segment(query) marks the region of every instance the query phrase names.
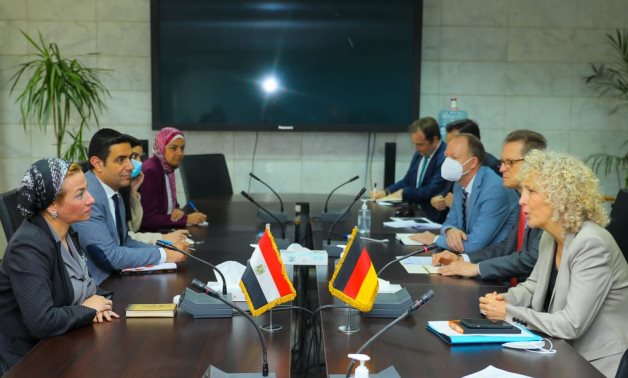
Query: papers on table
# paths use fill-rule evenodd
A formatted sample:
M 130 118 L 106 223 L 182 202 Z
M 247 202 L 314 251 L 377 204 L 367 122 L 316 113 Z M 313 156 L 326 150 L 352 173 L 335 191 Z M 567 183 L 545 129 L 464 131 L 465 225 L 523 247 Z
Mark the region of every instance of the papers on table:
M 414 246 L 416 246 L 425 245 L 422 243 L 411 239 L 410 236 L 415 235 L 412 233 L 396 233 L 396 239 L 400 242 L 405 245 Z
M 384 223 L 385 226 L 393 228 L 411 228 L 417 231 L 434 230 L 439 230 L 442 226 L 441 224 L 433 222 L 428 219 L 423 217 L 415 218 L 408 218 L 390 217 L 391 221 L 385 222 Z
M 395 293 L 402 289 L 401 285 L 397 284 L 392 284 L 388 281 L 378 278 L 379 285 L 378 288 L 378 293 Z
M 437 274 L 437 267 L 432 266 L 432 256 L 413 256 L 403 260 L 399 262 L 405 268 L 408 273 L 413 274 Z M 401 256 L 397 256 L 398 259 Z
M 398 193 L 396 192 L 389 195 L 376 200 L 376 204 L 377 203 L 381 205 L 388 205 L 392 204 L 401 203 L 402 202 L 402 198 L 400 192 Z
M 164 262 L 166 263 L 160 263 L 158 264 L 141 267 L 123 269 L 121 273 L 148 273 L 169 272 L 177 271 L 177 267 L 176 263 L 170 263 Z
M 482 370 L 464 377 L 462 378 L 532 378 L 528 376 L 510 372 L 497 368 L 491 365 L 490 364 L 488 367 Z
M 328 265 L 328 253 L 324 250 L 313 250 L 303 247 L 299 244 L 293 243 L 285 250 L 280 251 L 282 261 L 286 265 Z

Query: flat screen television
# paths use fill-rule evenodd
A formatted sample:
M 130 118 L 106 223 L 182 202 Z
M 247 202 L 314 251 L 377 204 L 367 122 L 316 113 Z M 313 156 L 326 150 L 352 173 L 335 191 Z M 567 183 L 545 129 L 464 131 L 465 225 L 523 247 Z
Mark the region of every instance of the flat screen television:
M 185 130 L 271 131 L 276 130 L 317 131 L 359 131 L 402 132 L 419 114 L 422 6 L 422 0 L 338 0 L 334 1 L 304 0 L 279 1 L 197 0 L 151 0 L 151 41 L 153 129 L 172 126 Z

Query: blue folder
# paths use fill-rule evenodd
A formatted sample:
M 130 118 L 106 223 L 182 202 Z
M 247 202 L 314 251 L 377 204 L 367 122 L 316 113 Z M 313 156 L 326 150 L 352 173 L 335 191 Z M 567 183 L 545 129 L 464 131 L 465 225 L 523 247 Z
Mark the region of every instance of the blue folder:
M 505 334 L 501 335 L 491 334 L 481 335 L 483 334 L 465 334 L 447 335 L 440 332 L 433 328 L 429 321 L 425 327 L 447 343 L 452 345 L 457 344 L 497 343 L 503 343 L 517 341 L 538 341 L 542 340 L 542 337 L 538 336 L 519 324 L 514 325 L 522 330 L 522 334 L 507 335 Z

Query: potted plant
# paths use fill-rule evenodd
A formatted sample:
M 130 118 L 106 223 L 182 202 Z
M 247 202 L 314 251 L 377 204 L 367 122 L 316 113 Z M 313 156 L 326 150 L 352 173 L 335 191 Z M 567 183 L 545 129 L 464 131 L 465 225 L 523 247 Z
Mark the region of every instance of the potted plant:
M 25 33 L 21 31 L 29 44 L 35 48 L 35 52 L 29 55 L 30 60 L 19 65 L 17 70 L 11 78 L 12 84 L 10 91 L 11 95 L 22 78 L 27 80 L 24 88 L 17 97 L 16 101 L 20 106 L 23 127 L 26 129 L 29 122 L 35 123 L 39 127 L 45 130 L 51 120 L 55 136 L 57 158 L 62 156 L 62 148 L 66 132 L 72 139 L 72 143 L 62 157 L 72 161 L 82 161 L 87 160 L 87 151 L 82 140 L 83 131 L 85 127 L 89 128 L 89 121 L 93 119 L 98 127 L 99 123 L 98 115 L 106 108 L 102 98 L 109 93 L 98 77 L 98 73 L 106 70 L 86 67 L 75 58 L 70 59 L 62 56 L 56 43 L 47 43 L 39 32 L 39 44 Z M 68 123 L 75 113 L 78 118 L 78 126 L 72 131 L 68 129 Z
M 616 103 L 611 113 L 615 112 L 621 107 L 628 106 L 628 30 L 623 30 L 617 29 L 614 34 L 610 33 L 606 34 L 609 42 L 616 56 L 614 60 L 608 64 L 591 64 L 592 74 L 584 78 L 585 82 L 597 95 L 615 99 Z M 619 180 L 623 171 L 624 177 L 624 187 L 628 188 L 628 139 L 622 144 L 622 150 L 627 151 L 622 155 L 613 155 L 605 153 L 594 154 L 587 157 L 585 161 L 590 164 L 596 173 L 602 168 L 605 175 L 615 172 Z

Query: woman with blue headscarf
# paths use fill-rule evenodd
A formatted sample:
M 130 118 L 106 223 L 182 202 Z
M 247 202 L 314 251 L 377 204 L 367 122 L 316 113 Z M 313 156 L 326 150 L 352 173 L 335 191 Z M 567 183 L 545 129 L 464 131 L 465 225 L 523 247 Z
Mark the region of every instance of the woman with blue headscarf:
M 79 165 L 55 158 L 38 160 L 29 168 L 17 189 L 18 208 L 25 219 L 10 240 L 0 267 L 0 354 L 0 364 L 4 363 L 4 368 L 11 367 L 41 339 L 62 334 L 79 326 L 111 320 L 119 316 L 112 310 L 112 301 L 97 293 L 97 286 L 88 273 L 85 257 L 81 250 L 76 236 L 71 227 L 72 223 L 89 220 L 93 199 L 87 190 L 87 183 Z

